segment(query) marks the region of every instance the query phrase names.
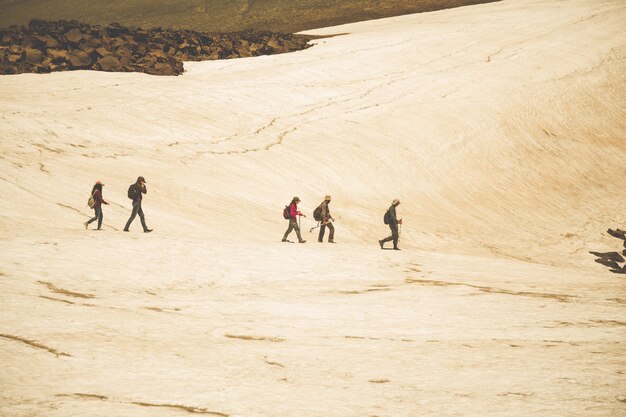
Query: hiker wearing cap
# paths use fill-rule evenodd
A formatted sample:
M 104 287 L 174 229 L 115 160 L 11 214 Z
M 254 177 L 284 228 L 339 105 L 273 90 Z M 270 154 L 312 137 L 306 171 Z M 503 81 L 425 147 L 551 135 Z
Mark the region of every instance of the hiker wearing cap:
M 139 176 L 136 182 L 129 187 L 128 192 L 128 197 L 133 200 L 132 205 L 133 209 L 131 215 L 126 224 L 124 228 L 124 232 L 128 232 L 130 226 L 137 214 L 139 214 L 140 219 L 144 232 L 147 233 L 151 232 L 153 230 L 148 228 L 145 222 L 145 219 L 141 204 L 142 202 L 142 194 L 147 194 L 146 182 L 143 176 Z
M 402 225 L 402 219 L 397 219 L 396 208 L 400 203 L 399 199 L 394 199 L 391 206 L 385 214 L 384 219 L 385 224 L 388 224 L 392 234 L 388 237 L 379 241 L 380 248 L 384 250 L 384 243 L 391 241 L 393 241 L 393 250 L 400 250 L 398 247 L 398 238 L 399 240 L 398 225 Z
M 97 230 L 101 230 L 101 227 L 103 220 L 102 204 L 108 205 L 109 203 L 104 200 L 102 196 L 102 187 L 105 185 L 100 181 L 96 181 L 92 189 L 91 198 L 88 203 L 91 207 L 92 203 L 95 213 L 94 217 L 84 223 L 86 229 L 88 229 L 89 224 L 97 220 L 98 220 Z
M 302 239 L 299 225 L 298 224 L 298 216 L 307 217 L 303 214 L 297 209 L 297 205 L 300 201 L 299 197 L 294 197 L 288 208 L 289 222 L 288 228 L 283 237 L 282 242 L 288 242 L 288 236 L 294 229 L 296 232 L 296 234 L 300 243 L 305 243 L 306 241 Z
M 321 213 L 320 214 L 320 220 L 321 224 L 318 238 L 318 242 L 323 242 L 326 226 L 329 230 L 329 243 L 334 243 L 334 226 L 332 222 L 335 220 L 332 216 L 329 210 L 329 205 L 331 201 L 331 196 L 327 195 L 323 201 L 320 206 Z

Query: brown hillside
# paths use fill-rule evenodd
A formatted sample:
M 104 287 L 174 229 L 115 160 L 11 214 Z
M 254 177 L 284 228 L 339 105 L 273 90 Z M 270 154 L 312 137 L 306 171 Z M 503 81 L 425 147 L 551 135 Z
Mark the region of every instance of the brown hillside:
M 169 28 L 221 32 L 251 29 L 291 32 L 383 17 L 436 10 L 473 4 L 490 2 L 495 0 L 257 0 L 182 0 L 174 2 L 167 0 L 113 0 L 104 2 L 77 0 L 0 0 L 0 27 L 27 24 L 33 17 L 47 20 L 74 19 L 87 23 L 104 25 L 114 22 L 145 27 L 163 26 Z

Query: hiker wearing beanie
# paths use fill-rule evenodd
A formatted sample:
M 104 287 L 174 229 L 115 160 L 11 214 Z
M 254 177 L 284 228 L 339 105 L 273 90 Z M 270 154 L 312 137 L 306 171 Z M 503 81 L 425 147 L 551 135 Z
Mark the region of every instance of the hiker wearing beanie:
M 398 238 L 399 240 L 398 225 L 402 225 L 402 219 L 397 219 L 396 208 L 400 203 L 399 199 L 394 199 L 391 206 L 385 214 L 384 219 L 385 224 L 388 224 L 392 234 L 388 237 L 379 241 L 380 248 L 384 250 L 384 243 L 389 241 L 393 241 L 393 250 L 400 250 L 398 247 Z
M 94 217 L 84 223 L 86 229 L 88 229 L 89 224 L 97 220 L 98 220 L 97 230 L 101 230 L 103 219 L 102 204 L 108 205 L 109 203 L 104 200 L 102 194 L 102 187 L 105 185 L 100 181 L 96 181 L 92 189 L 91 198 L 88 204 L 91 206 L 92 202 L 95 213 Z
M 128 190 L 128 197 L 133 200 L 132 205 L 132 213 L 125 226 L 123 231 L 128 232 L 131 224 L 135 218 L 138 213 L 144 232 L 147 233 L 151 232 L 153 230 L 148 228 L 146 224 L 144 215 L 141 204 L 142 204 L 142 194 L 147 194 L 146 182 L 144 178 L 140 176 L 135 183 L 130 186 Z
M 297 205 L 300 201 L 299 197 L 294 197 L 288 208 L 289 224 L 288 228 L 283 237 L 282 242 L 288 242 L 288 236 L 294 229 L 296 232 L 296 234 L 300 243 L 305 243 L 306 241 L 302 239 L 299 225 L 298 224 L 298 216 L 307 217 L 303 214 L 297 210 Z
M 323 242 L 326 226 L 329 230 L 329 243 L 334 243 L 334 231 L 335 231 L 333 223 L 334 219 L 330 213 L 329 209 L 329 205 L 331 201 L 331 196 L 327 195 L 324 200 L 319 207 L 321 211 L 320 216 L 320 220 L 321 224 L 318 238 L 318 242 Z

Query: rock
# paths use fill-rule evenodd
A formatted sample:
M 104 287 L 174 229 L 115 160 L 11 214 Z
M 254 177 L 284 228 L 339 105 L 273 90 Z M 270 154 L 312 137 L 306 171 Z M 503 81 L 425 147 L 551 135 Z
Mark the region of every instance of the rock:
M 239 57 L 251 57 L 253 56 L 250 50 L 250 46 L 249 42 L 245 40 L 241 40 L 236 44 L 235 49 L 236 50 Z
M 79 49 L 89 55 L 98 55 L 95 53 L 95 49 L 88 44 L 86 43 L 83 44 L 82 43 Z
M 104 47 L 100 47 L 95 50 L 96 52 L 100 57 L 104 57 L 109 55 L 113 55 L 113 53 L 108 49 Z
M 270 48 L 274 49 L 275 50 L 280 50 L 281 48 L 281 46 L 278 40 L 275 36 L 273 36 L 267 41 L 266 45 Z
M 147 32 L 142 30 L 139 30 L 134 33 L 134 39 L 138 42 L 145 42 L 148 38 L 148 34 Z
M 86 44 L 95 49 L 101 46 L 102 45 L 102 41 L 100 38 L 93 36 L 89 36 L 85 38 L 81 44 L 84 42 L 86 42 Z
M 130 56 L 124 56 L 120 57 L 118 56 L 117 58 L 120 62 L 122 66 L 123 67 L 127 67 L 133 62 L 133 58 Z
M 11 64 L 15 64 L 19 62 L 21 59 L 22 58 L 21 55 L 8 55 L 8 60 Z
M 115 53 L 116 56 L 121 57 L 131 57 L 132 55 L 132 53 L 129 48 L 125 46 L 120 46 L 122 47 L 118 47 Z
M 79 50 L 74 50 L 71 54 L 69 60 L 71 70 L 72 69 L 85 69 L 89 67 L 93 62 L 91 56 L 87 53 L 83 51 Z
M 41 64 L 42 60 L 43 62 L 44 54 L 39 49 L 27 48 L 24 51 L 25 61 L 32 65 L 36 65 Z
M 126 43 L 125 42 L 122 38 L 111 38 L 110 40 L 110 44 L 115 47 L 118 47 L 125 46 Z
M 50 70 L 53 71 L 63 71 L 68 69 L 68 66 L 66 62 L 62 62 L 64 63 L 54 64 L 54 63 L 50 65 Z
M 210 52 L 207 58 L 210 60 L 218 60 L 220 57 L 220 49 L 217 47 L 213 46 L 211 47 L 210 48 Z
M 155 58 L 155 60 L 160 61 L 166 61 L 168 60 L 168 56 L 165 52 L 161 51 L 151 51 L 148 56 Z
M 105 29 L 111 37 L 116 37 L 124 34 L 128 34 L 130 32 L 128 28 L 123 26 L 118 23 L 111 23 L 111 24 L 105 27 Z
M 74 28 L 65 33 L 64 35 L 67 41 L 73 44 L 78 45 L 83 38 L 83 34 L 81 33 L 80 29 L 76 28 Z
M 48 22 L 44 20 L 36 18 L 34 18 L 28 23 L 28 27 L 31 31 L 36 32 L 43 31 L 41 30 L 46 30 L 48 27 Z
M 175 59 L 176 59 L 180 61 L 189 61 L 190 59 L 190 57 L 185 53 L 181 51 L 179 51 L 174 55 Z
M 162 51 L 163 49 L 163 45 L 159 43 L 151 42 L 149 42 L 146 47 L 148 51 L 152 52 L 153 51 Z
M 175 68 L 174 68 L 170 65 L 166 63 L 156 63 L 152 68 L 147 71 L 149 74 L 158 75 L 168 76 L 169 75 L 177 75 Z
M 50 36 L 46 35 L 44 36 L 33 36 L 36 38 L 41 42 L 42 47 L 49 48 L 58 48 L 60 47 L 60 43 L 55 39 Z
M 112 55 L 108 55 L 99 59 L 97 63 L 101 70 L 106 71 L 118 71 L 121 69 L 122 65 L 118 59 Z
M 70 55 L 66 50 L 54 49 L 49 49 L 48 52 L 48 56 L 51 60 L 52 63 L 57 64 L 66 63 L 69 59 Z
M 254 55 L 258 52 L 257 51 L 263 50 L 262 49 L 264 45 L 259 43 L 250 43 L 249 45 L 249 49 L 252 54 Z
M 42 40 L 41 37 L 34 35 L 30 36 L 26 36 L 22 42 L 22 44 L 31 48 L 39 49 L 44 48 L 46 44 L 45 40 Z

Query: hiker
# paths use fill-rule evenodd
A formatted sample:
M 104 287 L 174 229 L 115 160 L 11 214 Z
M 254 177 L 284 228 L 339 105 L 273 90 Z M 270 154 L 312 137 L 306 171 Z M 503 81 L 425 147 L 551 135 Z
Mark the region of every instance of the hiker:
M 303 214 L 297 210 L 297 204 L 301 201 L 298 197 L 294 197 L 292 201 L 289 206 L 285 208 L 285 217 L 289 219 L 289 224 L 288 228 L 283 237 L 282 242 L 288 242 L 288 235 L 295 229 L 297 237 L 300 243 L 304 243 L 307 241 L 302 239 L 299 225 L 298 224 L 298 216 L 307 217 Z
M 142 200 L 142 194 L 147 194 L 146 182 L 143 176 L 139 176 L 136 182 L 129 187 L 128 192 L 128 197 L 133 200 L 132 205 L 132 213 L 125 226 L 123 231 L 128 232 L 131 224 L 135 218 L 138 213 L 144 232 L 147 233 L 151 232 L 153 230 L 148 228 L 145 222 L 144 214 L 141 206 Z
M 388 237 L 379 241 L 381 249 L 384 249 L 384 243 L 391 241 L 393 241 L 393 250 L 400 250 L 398 247 L 398 241 L 399 237 L 398 226 L 402 224 L 402 219 L 397 219 L 396 208 L 400 203 L 399 199 L 394 199 L 391 206 L 385 214 L 384 219 L 385 224 L 388 224 L 392 234 Z
M 324 201 L 319 205 L 320 215 L 320 220 L 321 224 L 318 238 L 318 242 L 323 242 L 326 226 L 329 230 L 329 243 L 334 243 L 334 231 L 335 231 L 333 223 L 335 219 L 331 216 L 329 209 L 329 205 L 331 201 L 331 195 L 326 195 Z
M 102 188 L 104 185 L 101 181 L 97 180 L 92 189 L 91 196 L 92 197 L 88 203 L 90 206 L 93 201 L 93 208 L 95 212 L 94 217 L 84 223 L 86 230 L 90 226 L 88 225 L 95 221 L 98 220 L 97 230 L 101 230 L 103 219 L 102 204 L 108 205 L 109 203 L 104 200 L 102 194 Z

